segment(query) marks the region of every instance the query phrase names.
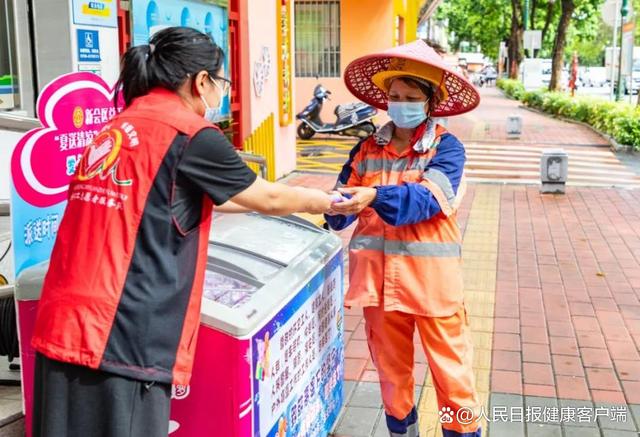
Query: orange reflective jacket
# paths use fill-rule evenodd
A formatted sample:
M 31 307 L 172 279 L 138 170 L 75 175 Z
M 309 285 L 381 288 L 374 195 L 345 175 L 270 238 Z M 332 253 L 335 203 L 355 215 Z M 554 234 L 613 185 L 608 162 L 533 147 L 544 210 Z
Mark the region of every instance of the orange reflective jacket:
M 461 174 L 464 163 L 464 151 L 461 144 L 441 126 L 435 127 L 435 136 L 425 148 L 416 147 L 416 143 L 424 141 L 425 129 L 421 128 L 411 146 L 400 155 L 391 144 L 387 125 L 380 133 L 369 138 L 360 144 L 357 152 L 350 160 L 350 176 L 344 185 L 373 187 L 417 183 L 426 188 L 440 207 L 438 212 L 428 219 L 416 223 L 397 226 L 385 222 L 373 207 L 366 208 L 359 214 L 357 227 L 350 243 L 350 286 L 344 302 L 348 306 L 384 306 L 385 311 L 396 311 L 432 317 L 452 316 L 463 306 L 463 278 L 461 264 L 461 232 L 456 221 L 456 213 L 464 192 L 464 180 L 459 181 L 456 194 L 451 182 L 446 174 L 429 166 L 447 137 L 462 149 L 460 162 L 456 163 Z M 411 205 L 418 208 L 423 205 Z

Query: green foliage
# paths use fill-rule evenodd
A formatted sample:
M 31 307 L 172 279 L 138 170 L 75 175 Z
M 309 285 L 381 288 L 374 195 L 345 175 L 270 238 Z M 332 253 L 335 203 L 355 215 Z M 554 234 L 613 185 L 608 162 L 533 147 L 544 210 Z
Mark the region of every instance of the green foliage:
M 441 20 L 448 20 L 448 29 L 451 36 L 450 42 L 454 50 L 458 50 L 464 41 L 473 46 L 479 46 L 481 51 L 492 60 L 497 58 L 500 41 L 506 41 L 510 35 L 511 17 L 511 0 L 443 0 L 436 13 L 436 17 Z M 565 49 L 565 57 L 568 62 L 574 50 L 579 53 L 581 65 L 594 66 L 603 64 L 605 46 L 611 38 L 609 29 L 602 23 L 600 9 L 605 0 L 574 0 L 576 6 L 570 26 Z M 551 11 L 549 27 L 537 57 L 551 58 L 561 10 L 559 0 L 554 0 L 551 9 L 549 8 L 550 0 L 530 1 L 532 9 L 529 15 L 533 17 L 533 29 L 542 30 L 545 26 L 549 10 Z M 640 0 L 633 0 L 635 9 L 640 12 Z M 532 28 L 531 23 L 528 23 L 528 28 Z M 523 0 L 517 0 L 524 4 Z
M 572 59 L 572 55 L 574 51 L 578 53 L 580 66 L 600 66 L 604 65 L 604 55 L 605 49 L 610 43 L 612 36 L 612 32 L 611 28 L 607 26 L 599 19 L 596 28 L 595 34 L 589 33 L 581 36 L 575 28 L 571 27 L 567 41 L 567 48 L 565 52 L 565 62 L 570 63 Z
M 521 100 L 526 93 L 523 85 L 520 81 L 511 79 L 499 79 L 497 82 L 497 86 L 504 91 L 506 95 L 517 100 Z
M 511 11 L 510 0 L 445 0 L 439 7 L 436 13 L 436 18 L 448 21 L 448 26 L 451 37 L 451 43 L 454 50 L 459 50 L 461 43 L 467 42 L 473 46 L 479 46 L 481 52 L 492 59 L 497 59 L 500 41 L 508 39 Z
M 621 144 L 630 145 L 636 150 L 640 151 L 640 109 L 625 102 L 612 102 L 586 97 L 572 97 L 568 94 L 559 92 L 552 92 L 544 90 L 534 91 L 525 91 L 520 81 L 503 79 L 498 81 L 497 86 L 508 95 L 521 101 L 527 106 L 543 111 L 552 115 L 571 119 L 589 124 L 600 131 L 609 135 Z

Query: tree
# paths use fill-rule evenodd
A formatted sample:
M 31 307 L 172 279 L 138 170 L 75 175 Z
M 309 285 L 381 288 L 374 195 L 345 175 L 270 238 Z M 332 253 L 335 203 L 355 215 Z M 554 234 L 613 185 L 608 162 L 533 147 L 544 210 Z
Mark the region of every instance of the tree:
M 558 3 L 554 0 L 548 0 L 546 9 L 546 13 L 544 25 L 542 29 L 542 33 L 541 40 L 544 42 L 548 33 L 550 25 L 551 25 L 556 7 L 554 6 Z
M 517 79 L 519 72 L 519 67 L 523 59 L 523 34 L 524 30 L 522 14 L 523 15 L 521 0 L 511 0 L 511 29 L 508 46 L 509 66 L 509 77 L 512 79 Z
M 462 43 L 468 43 L 472 46 L 478 46 L 485 55 L 493 59 L 497 59 L 500 42 L 505 40 L 509 46 L 509 57 L 512 62 L 508 67 L 511 77 L 517 77 L 520 64 L 524 58 L 523 43 L 522 39 L 524 30 L 524 0 L 443 0 L 436 13 L 436 17 L 448 23 L 451 47 L 455 50 L 459 49 Z M 556 48 L 560 49 L 558 65 L 570 57 L 573 51 L 578 51 L 582 62 L 594 65 L 600 62 L 604 45 L 609 40 L 601 19 L 600 8 L 604 0 L 572 0 L 573 10 L 567 15 L 566 0 L 530 0 L 528 28 L 542 30 L 542 48 L 534 54 L 527 54 L 547 58 L 556 58 Z M 638 5 L 635 10 L 640 12 L 640 0 L 632 0 Z M 558 44 L 560 35 L 563 43 L 561 48 Z
M 587 34 L 586 31 L 580 31 L 577 25 L 572 25 L 569 30 L 567 40 L 567 46 L 565 52 L 565 62 L 570 62 L 570 54 L 577 51 L 579 54 L 580 65 L 585 66 L 600 66 L 604 65 L 604 58 L 605 48 L 611 44 L 612 33 L 612 29 L 608 26 L 598 17 L 596 28 L 596 32 Z
M 571 40 L 576 41 L 593 41 L 598 35 L 602 23 L 600 10 L 603 0 L 561 0 L 561 12 L 556 31 L 552 55 L 552 74 L 549 85 L 549 90 L 558 90 L 562 88 L 561 79 L 565 57 L 570 56 L 570 51 L 567 50 L 567 36 L 571 33 L 576 36 Z M 573 30 L 569 29 L 572 22 L 574 23 Z
M 497 59 L 500 41 L 506 40 L 509 34 L 509 18 L 508 9 L 511 0 L 445 0 L 439 7 L 436 13 L 436 18 L 447 21 L 450 35 L 450 44 L 454 50 L 460 49 L 461 44 L 466 42 L 473 46 L 479 46 L 481 51 L 488 57 L 492 59 Z
M 564 61 L 566 38 L 572 15 L 575 9 L 574 0 L 561 0 L 561 15 L 554 44 L 552 62 L 552 73 L 549 85 L 549 90 L 559 90 L 561 87 L 560 79 L 561 80 Z

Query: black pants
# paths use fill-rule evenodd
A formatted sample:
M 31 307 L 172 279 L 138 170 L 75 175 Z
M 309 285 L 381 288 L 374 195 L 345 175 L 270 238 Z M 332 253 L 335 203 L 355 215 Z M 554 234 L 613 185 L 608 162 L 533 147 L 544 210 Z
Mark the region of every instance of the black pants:
M 168 431 L 171 389 L 170 385 L 156 383 L 152 384 L 122 377 L 112 374 L 66 363 L 55 361 L 38 354 L 36 358 L 35 371 L 33 417 L 33 437 L 167 437 Z

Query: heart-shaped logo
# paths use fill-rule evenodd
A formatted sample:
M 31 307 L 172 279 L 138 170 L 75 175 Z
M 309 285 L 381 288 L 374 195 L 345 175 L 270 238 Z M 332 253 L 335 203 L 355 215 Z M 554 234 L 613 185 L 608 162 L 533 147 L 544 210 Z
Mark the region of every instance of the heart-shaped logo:
M 42 127 L 30 131 L 21 138 L 14 150 L 11 161 L 11 169 L 13 185 L 21 198 L 32 206 L 45 207 L 54 205 L 66 200 L 68 185 L 86 146 L 94 147 L 99 144 L 96 150 L 91 150 L 86 168 L 93 170 L 91 160 L 98 172 L 106 165 L 110 164 L 109 158 L 113 155 L 117 155 L 115 139 L 96 143 L 96 139 L 104 140 L 101 136 L 102 129 L 117 112 L 113 102 L 114 90 L 100 76 L 89 72 L 79 72 L 64 75 L 56 79 L 45 87 L 39 97 L 37 105 L 39 119 Z

